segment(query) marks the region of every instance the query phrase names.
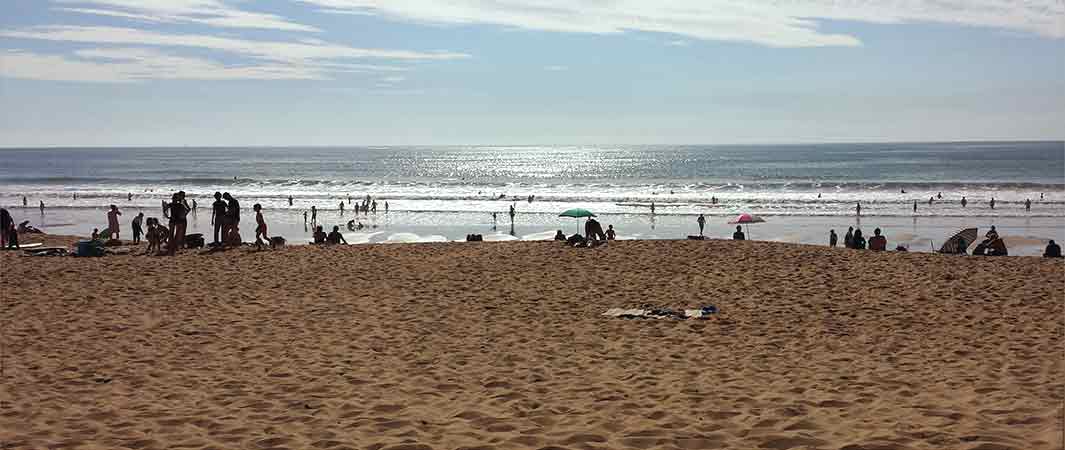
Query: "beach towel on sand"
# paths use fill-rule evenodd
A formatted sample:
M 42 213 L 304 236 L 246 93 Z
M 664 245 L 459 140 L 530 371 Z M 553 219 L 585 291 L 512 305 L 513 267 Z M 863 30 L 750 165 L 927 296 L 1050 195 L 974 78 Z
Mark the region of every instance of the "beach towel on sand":
M 695 319 L 705 319 L 717 312 L 717 308 L 711 304 L 698 309 L 686 309 L 677 311 L 666 308 L 656 309 L 636 309 L 612 308 L 603 313 L 602 316 L 629 319 L 674 319 L 678 320 Z

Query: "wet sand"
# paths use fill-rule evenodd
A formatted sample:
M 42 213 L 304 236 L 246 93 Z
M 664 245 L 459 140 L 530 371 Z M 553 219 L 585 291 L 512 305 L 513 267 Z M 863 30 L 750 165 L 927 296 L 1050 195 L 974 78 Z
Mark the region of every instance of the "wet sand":
M 597 249 L 571 249 L 554 242 L 525 242 L 365 245 L 325 248 L 306 246 L 258 252 L 244 248 L 205 256 L 189 252 L 176 257 L 32 258 L 0 251 L 4 381 L 0 387 L 0 447 L 86 449 L 602 449 L 1060 449 L 1063 437 L 1065 262 L 1026 257 L 986 258 L 854 251 L 783 243 L 715 241 L 619 241 Z M 609 307 L 695 308 L 709 303 L 721 309 L 715 317 L 703 321 L 631 320 L 600 317 Z

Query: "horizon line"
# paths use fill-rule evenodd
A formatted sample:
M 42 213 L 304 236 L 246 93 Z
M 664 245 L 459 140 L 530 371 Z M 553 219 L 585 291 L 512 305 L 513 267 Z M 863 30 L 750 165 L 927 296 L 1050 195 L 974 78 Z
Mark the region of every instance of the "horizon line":
M 1065 146 L 1065 138 L 1058 139 L 1019 139 L 935 140 L 902 140 L 898 141 L 884 140 L 854 141 L 767 142 L 759 143 L 688 143 L 682 144 L 612 143 L 608 144 L 600 143 L 561 143 L 539 144 L 528 143 L 492 144 L 293 144 L 271 145 L 193 145 L 189 144 L 179 145 L 88 145 L 80 146 L 66 145 L 44 146 L 10 146 L 0 145 L 0 150 L 69 150 L 92 149 L 180 149 L 185 148 L 208 149 L 272 149 L 299 148 L 368 148 L 379 147 L 392 148 L 415 147 L 526 147 L 549 146 L 641 146 L 664 147 L 725 146 L 789 146 L 812 145 L 857 145 L 880 144 L 951 144 L 1002 143 L 1061 143 Z

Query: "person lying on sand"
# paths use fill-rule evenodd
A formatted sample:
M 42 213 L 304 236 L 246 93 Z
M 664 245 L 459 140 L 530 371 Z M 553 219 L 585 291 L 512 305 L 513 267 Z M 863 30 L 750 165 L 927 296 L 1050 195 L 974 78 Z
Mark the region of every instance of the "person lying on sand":
M 20 233 L 38 234 L 42 234 L 42 231 L 28 224 L 31 221 L 27 220 L 22 222 L 18 225 L 17 230 Z
M 337 245 L 342 243 L 346 245 L 347 243 L 343 236 L 339 231 L 339 226 L 334 226 L 333 230 L 329 234 L 326 239 L 327 243 L 331 245 Z

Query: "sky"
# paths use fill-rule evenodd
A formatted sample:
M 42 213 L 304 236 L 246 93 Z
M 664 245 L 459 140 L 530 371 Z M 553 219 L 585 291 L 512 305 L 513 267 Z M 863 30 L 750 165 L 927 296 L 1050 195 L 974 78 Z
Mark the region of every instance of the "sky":
M 0 147 L 73 146 L 181 146 L 598 144 L 698 144 L 1065 139 L 1065 3 L 1060 0 L 448 0 L 0 0 Z

